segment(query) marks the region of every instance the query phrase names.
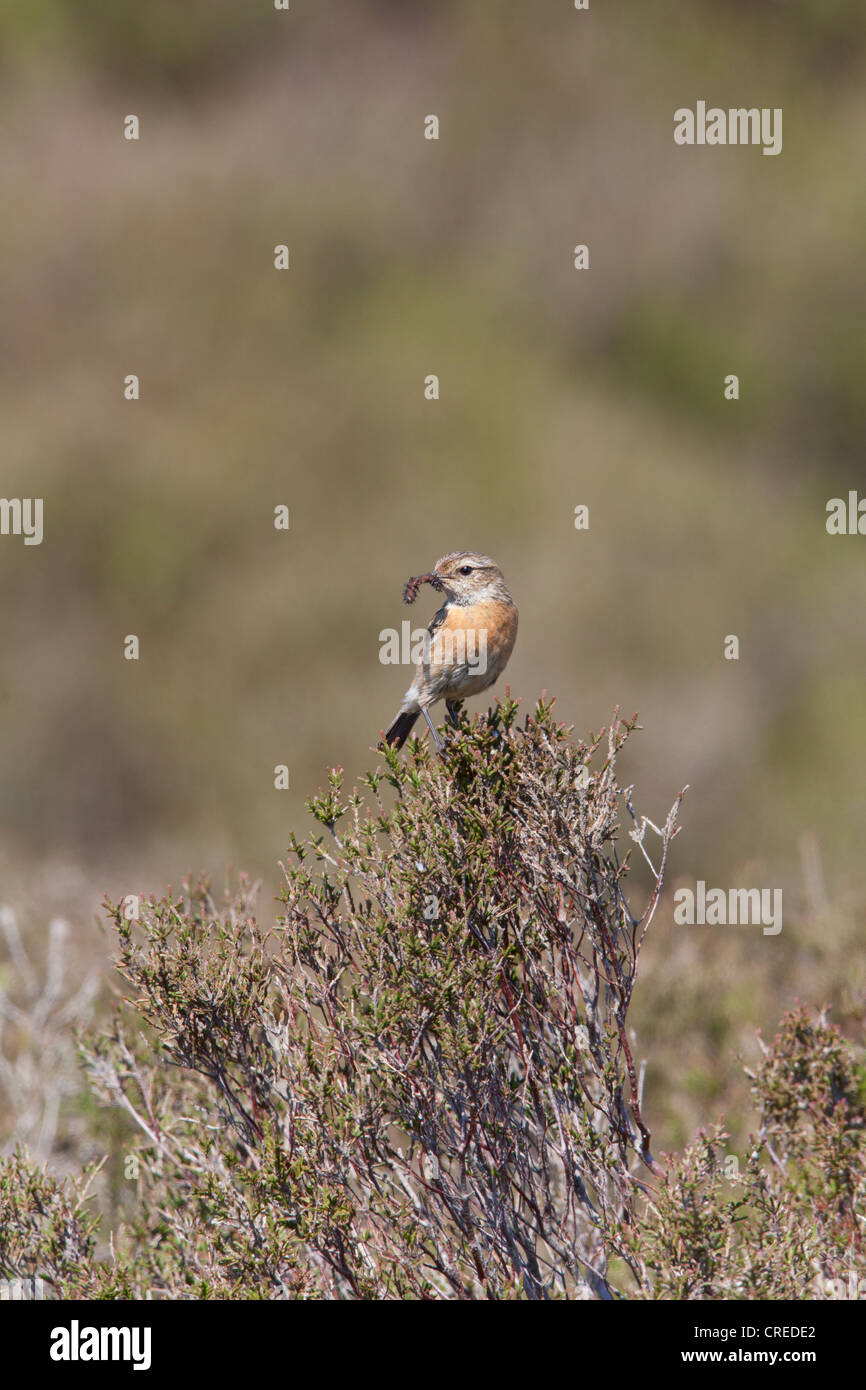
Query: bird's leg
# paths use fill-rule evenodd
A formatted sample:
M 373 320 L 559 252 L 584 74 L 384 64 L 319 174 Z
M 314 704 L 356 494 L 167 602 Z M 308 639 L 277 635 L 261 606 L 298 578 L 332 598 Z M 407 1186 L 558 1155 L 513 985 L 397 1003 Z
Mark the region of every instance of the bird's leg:
M 448 716 L 455 728 L 459 728 L 459 714 L 461 701 L 446 701 L 446 708 Z
M 444 745 L 431 719 L 430 715 L 426 706 L 422 706 L 422 712 L 427 723 L 435 743 L 437 750 L 441 753 L 444 749 Z

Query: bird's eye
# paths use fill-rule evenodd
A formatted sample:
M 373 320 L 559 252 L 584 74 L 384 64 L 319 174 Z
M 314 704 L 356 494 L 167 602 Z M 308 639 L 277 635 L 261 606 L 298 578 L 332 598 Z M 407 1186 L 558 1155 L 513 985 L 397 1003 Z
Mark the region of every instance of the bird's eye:
M 472 573 L 472 566 L 466 565 L 461 567 L 459 571 L 460 574 L 466 576 Z

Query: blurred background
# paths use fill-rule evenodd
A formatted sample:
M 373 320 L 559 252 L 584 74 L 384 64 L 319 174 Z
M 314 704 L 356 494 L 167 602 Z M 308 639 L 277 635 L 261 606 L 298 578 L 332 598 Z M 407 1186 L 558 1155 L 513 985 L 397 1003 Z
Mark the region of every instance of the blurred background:
M 261 919 L 270 919 L 289 832 L 306 833 L 305 801 L 336 763 L 355 781 L 408 683 L 406 670 L 379 663 L 379 631 L 434 612 L 432 591 L 406 610 L 401 585 L 452 548 L 479 548 L 499 560 L 520 609 L 520 634 L 507 679 L 528 709 L 544 688 L 579 734 L 637 710 L 645 731 L 628 745 L 636 808 L 660 822 L 680 786 L 690 783 L 668 883 L 784 888 L 784 929 L 674 927 L 669 893 L 647 943 L 635 1009 L 651 1124 L 669 1147 L 737 1099 L 732 1057 L 799 995 L 862 1034 L 865 741 L 864 538 L 827 536 L 826 501 L 866 485 L 863 414 L 866 367 L 866 11 L 859 0 L 676 0 L 576 13 L 568 1 L 440 0 L 435 4 L 297 0 L 282 14 L 267 0 L 7 0 L 0 17 L 3 496 L 45 498 L 43 545 L 0 537 L 0 893 L 37 961 L 54 913 L 70 921 L 70 978 L 104 968 L 111 946 L 94 925 L 103 894 L 158 891 L 199 869 L 243 868 L 262 878 Z M 673 111 L 697 102 L 784 108 L 783 152 L 674 146 Z M 291 270 L 274 271 L 275 244 L 290 246 Z M 274 506 L 290 507 L 291 531 L 274 531 Z M 141 140 L 123 140 L 125 115 L 139 116 Z M 141 400 L 124 400 L 126 374 L 140 376 Z M 726 374 L 740 376 L 740 401 L 724 400 Z M 289 765 L 291 790 L 273 789 L 277 763 Z M 726 635 L 740 637 L 740 661 L 723 660 Z M 124 636 L 135 633 L 142 659 L 123 660 Z M 589 245 L 590 270 L 573 269 L 576 244 Z M 439 116 L 439 142 L 423 139 L 426 115 Z M 427 374 L 439 375 L 441 399 L 424 400 Z M 577 505 L 589 507 L 589 531 L 574 530 Z

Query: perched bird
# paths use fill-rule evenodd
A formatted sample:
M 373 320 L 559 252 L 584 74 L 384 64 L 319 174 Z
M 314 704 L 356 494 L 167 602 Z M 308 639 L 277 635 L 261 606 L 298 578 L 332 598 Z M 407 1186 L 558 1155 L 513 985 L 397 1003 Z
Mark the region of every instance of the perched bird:
M 401 748 L 420 714 L 424 715 L 438 749 L 443 746 L 428 711 L 430 706 L 444 697 L 449 717 L 457 724 L 456 702 L 485 690 L 499 678 L 509 659 L 517 635 L 518 612 L 498 565 L 488 556 L 469 551 L 458 551 L 440 558 L 432 572 L 409 579 L 404 589 L 404 602 L 413 603 L 421 584 L 428 583 L 445 595 L 445 601 L 430 623 L 412 684 L 406 692 L 399 712 L 384 736 L 385 743 Z

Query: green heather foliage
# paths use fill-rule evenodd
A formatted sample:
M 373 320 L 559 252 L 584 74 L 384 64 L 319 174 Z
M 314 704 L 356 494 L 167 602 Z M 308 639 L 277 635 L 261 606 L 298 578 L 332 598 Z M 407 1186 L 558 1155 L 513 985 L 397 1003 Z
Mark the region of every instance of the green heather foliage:
M 742 1168 L 726 1154 L 724 1129 L 700 1134 L 695 1145 L 673 1160 L 650 1205 L 649 1219 L 640 1225 L 636 1241 L 646 1266 L 654 1296 L 677 1299 L 863 1297 L 866 1275 L 861 1229 L 866 1209 L 866 1074 L 836 1029 L 801 1008 L 787 1014 L 757 1073 L 749 1073 L 760 1123 Z
M 246 882 L 217 905 L 205 881 L 142 905 L 138 922 L 111 906 L 126 994 L 109 1032 L 80 1044 L 94 1093 L 131 1122 L 124 1163 L 137 1194 L 101 1251 L 84 1205 L 89 1177 L 57 1183 L 30 1168 L 19 1153 L 6 1163 L 0 1181 L 0 1274 L 43 1278 L 52 1292 L 68 1297 L 275 1298 L 825 1297 L 824 1281 L 849 1275 L 863 1211 L 863 1077 L 837 1032 L 803 1012 L 788 1017 L 752 1082 L 761 1123 L 741 1172 L 733 1172 L 721 1128 L 665 1163 L 652 1156 L 627 1019 L 640 951 L 657 906 L 680 798 L 660 828 L 635 814 L 616 762 L 635 724 L 619 721 L 586 743 L 574 740 L 543 701 L 519 726 L 515 702 L 507 700 L 450 736 L 443 758 L 415 739 L 364 778 L 365 794 L 345 792 L 340 769 L 310 805 L 317 832 L 289 849 L 278 923 L 264 932 L 252 914 L 254 891 Z M 630 902 L 624 885 L 636 846 L 643 888 L 634 869 Z

